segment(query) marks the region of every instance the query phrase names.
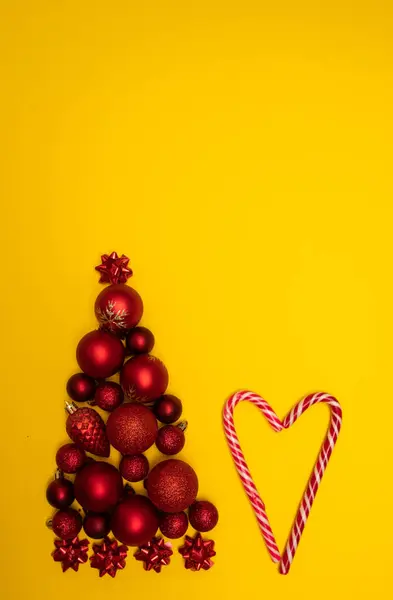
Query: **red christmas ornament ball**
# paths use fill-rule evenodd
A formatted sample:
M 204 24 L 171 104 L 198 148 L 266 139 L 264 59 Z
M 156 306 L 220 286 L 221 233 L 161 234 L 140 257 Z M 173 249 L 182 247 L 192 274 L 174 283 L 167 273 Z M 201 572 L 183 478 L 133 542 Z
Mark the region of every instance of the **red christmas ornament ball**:
M 216 526 L 219 517 L 217 509 L 211 502 L 207 501 L 196 501 L 190 506 L 189 513 L 189 519 L 192 526 L 195 529 L 200 532 L 207 532 L 211 530 Z
M 75 509 L 67 508 L 57 511 L 52 520 L 51 527 L 56 536 L 62 539 L 71 539 L 77 536 L 82 527 L 82 519 L 79 513 Z
M 163 423 L 168 424 L 172 423 L 178 420 L 182 413 L 182 404 L 180 399 L 175 396 L 168 394 L 164 394 L 154 403 L 153 411 L 159 421 Z
M 143 403 L 147 403 L 156 399 L 166 391 L 169 379 L 168 372 L 164 364 L 158 359 L 148 354 L 144 354 L 135 356 L 126 362 L 121 371 L 120 376 L 120 382 L 125 393 L 129 399 Z
M 56 508 L 61 509 L 68 507 L 74 500 L 74 487 L 72 482 L 60 476 L 58 477 L 48 485 L 46 492 L 46 496 L 48 503 L 52 506 Z
M 127 335 L 125 340 L 127 348 L 130 354 L 145 354 L 150 353 L 154 346 L 155 340 L 153 333 L 148 329 L 144 327 L 139 326 L 134 328 L 129 331 Z
M 77 347 L 76 355 L 78 364 L 82 371 L 91 377 L 97 379 L 104 379 L 113 375 L 120 369 L 124 361 L 125 354 L 125 350 L 123 345 L 119 338 L 105 331 L 95 330 L 85 335 L 80 341 Z
M 95 380 L 84 373 L 76 373 L 69 378 L 66 388 L 67 392 L 71 399 L 77 402 L 84 402 L 89 400 L 93 398 L 95 391 L 96 385 Z
M 59 469 L 64 472 L 70 474 L 76 473 L 83 465 L 86 460 L 86 452 L 81 448 L 79 448 L 76 444 L 71 443 L 63 445 L 57 452 L 56 455 L 56 463 Z
M 197 495 L 198 489 L 198 479 L 196 474 L 192 467 L 183 461 L 176 459 L 168 459 L 156 465 L 149 474 L 146 483 L 146 487 L 149 497 L 157 508 L 164 512 L 170 513 L 181 512 L 190 506 L 194 501 Z
M 142 454 L 135 455 L 129 455 L 123 456 L 119 466 L 119 470 L 123 478 L 131 482 L 136 482 L 144 480 L 148 474 L 149 470 L 149 463 L 147 458 Z
M 159 527 L 162 534 L 168 538 L 172 539 L 176 539 L 184 536 L 188 528 L 188 518 L 185 512 L 178 512 L 174 513 L 163 514 L 161 518 Z
M 114 535 L 120 542 L 129 546 L 139 546 L 148 542 L 156 534 L 159 524 L 159 520 L 157 512 L 151 501 L 146 497 L 139 495 L 127 496 L 121 503 L 116 506 L 112 516 L 111 528 Z
M 103 538 L 109 534 L 110 530 L 110 515 L 106 513 L 97 513 L 89 512 L 85 517 L 83 521 L 83 527 L 86 534 L 91 538 L 95 539 L 99 539 Z
M 178 453 L 183 449 L 185 442 L 185 436 L 183 431 L 178 426 L 170 425 L 165 425 L 159 429 L 156 440 L 156 445 L 159 451 L 164 454 L 169 455 L 174 455 Z
M 124 455 L 131 454 L 139 454 L 147 450 L 155 442 L 158 427 L 154 414 L 146 407 L 140 404 L 134 403 L 127 403 L 120 406 L 109 416 L 106 427 L 106 432 L 109 440 L 113 447 Z
M 106 411 L 111 412 L 123 403 L 124 399 L 124 394 L 122 389 L 120 385 L 114 382 L 110 381 L 105 381 L 100 383 L 99 383 L 95 392 L 93 404 Z
M 106 512 L 113 508 L 121 499 L 123 492 L 123 484 L 121 476 L 117 469 L 109 463 L 96 461 L 88 464 L 80 471 L 76 475 L 74 484 L 75 496 L 77 500 L 85 510 L 100 513 Z
M 115 284 L 104 288 L 97 298 L 95 304 L 95 313 L 101 328 L 116 334 L 124 335 L 130 329 L 136 326 L 142 317 L 143 311 L 143 303 L 141 297 L 134 289 L 127 285 L 123 284 Z

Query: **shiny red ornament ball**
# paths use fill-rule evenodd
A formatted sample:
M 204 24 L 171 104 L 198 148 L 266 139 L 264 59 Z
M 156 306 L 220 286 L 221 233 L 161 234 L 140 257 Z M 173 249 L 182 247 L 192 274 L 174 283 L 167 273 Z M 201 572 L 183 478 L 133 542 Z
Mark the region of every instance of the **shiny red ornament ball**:
M 178 453 L 183 449 L 185 442 L 185 436 L 183 430 L 177 426 L 171 425 L 165 425 L 159 429 L 156 440 L 156 445 L 159 451 L 164 454 L 169 455 L 174 455 Z
M 151 501 L 146 497 L 139 495 L 129 496 L 116 506 L 112 516 L 111 526 L 113 534 L 120 542 L 129 546 L 138 546 L 147 543 L 155 534 L 158 528 L 159 520 L 157 512 Z
M 109 442 L 106 435 L 104 422 L 98 413 L 93 409 L 89 407 L 77 408 L 75 404 L 66 403 L 67 411 L 70 413 L 67 419 L 66 426 L 67 433 L 73 442 L 79 447 L 98 456 L 108 457 L 110 453 L 110 449 Z
M 155 413 L 157 419 L 161 422 L 167 424 L 173 423 L 179 419 L 182 413 L 182 404 L 180 399 L 175 396 L 168 394 L 163 394 L 155 403 L 153 409 L 154 415 Z
M 69 508 L 58 510 L 52 520 L 51 527 L 56 536 L 62 539 L 71 539 L 77 536 L 82 527 L 82 519 L 79 513 L 76 510 Z
M 106 512 L 110 510 L 118 503 L 122 496 L 123 492 L 123 484 L 121 476 L 117 469 L 109 463 L 97 461 L 86 465 L 82 470 L 77 473 L 74 484 L 75 496 L 77 500 L 85 510 L 100 513 Z
M 123 478 L 131 482 L 136 482 L 144 480 L 148 474 L 149 470 L 149 463 L 147 458 L 142 454 L 135 455 L 129 455 L 123 456 L 119 466 L 119 470 Z
M 59 476 L 53 481 L 49 484 L 47 488 L 46 495 L 47 500 L 50 505 L 56 508 L 61 509 L 68 507 L 74 500 L 74 487 L 71 481 Z
M 123 284 L 115 284 L 104 288 L 97 298 L 95 304 L 95 313 L 101 328 L 116 334 L 124 335 L 129 330 L 137 325 L 141 318 L 143 313 L 143 303 L 141 297 L 134 289 L 127 285 Z
M 106 426 L 106 432 L 111 445 L 123 455 L 131 454 L 141 454 L 154 444 L 157 434 L 158 427 L 154 414 L 146 407 L 140 404 L 134 403 L 127 403 L 118 407 L 109 417 Z
M 91 538 L 96 539 L 100 539 L 105 537 L 109 534 L 110 530 L 110 515 L 106 513 L 97 513 L 89 512 L 85 517 L 83 521 L 83 528 L 86 534 Z
M 189 523 L 188 518 L 185 512 L 177 512 L 173 513 L 163 514 L 160 521 L 159 527 L 162 534 L 168 538 L 172 539 L 176 539 L 184 536 L 188 528 Z
M 189 520 L 192 526 L 195 529 L 200 532 L 207 532 L 213 529 L 217 524 L 219 516 L 217 509 L 211 502 L 207 501 L 196 501 L 190 506 L 189 513 Z
M 159 359 L 148 354 L 144 354 L 135 356 L 126 362 L 121 370 L 120 377 L 120 382 L 125 394 L 129 399 L 143 403 L 147 403 L 153 401 L 163 394 L 167 388 L 169 379 L 168 372 L 165 366 Z
M 154 346 L 155 340 L 153 333 L 148 329 L 144 327 L 139 326 L 134 328 L 129 331 L 127 335 L 125 340 L 127 348 L 130 354 L 145 354 L 150 353 Z
M 109 412 L 113 411 L 124 402 L 124 394 L 122 389 L 120 385 L 114 382 L 110 381 L 105 381 L 100 383 L 99 383 L 95 392 L 94 401 L 90 404 L 96 405 L 103 410 Z
M 149 474 L 146 483 L 146 487 L 149 497 L 157 508 L 163 512 L 172 513 L 183 511 L 193 503 L 197 495 L 198 489 L 198 479 L 196 474 L 192 467 L 183 461 L 176 459 L 168 459 L 156 465 Z
M 95 392 L 96 386 L 95 380 L 84 373 L 76 373 L 69 378 L 66 388 L 67 392 L 71 399 L 77 402 L 85 402 L 93 398 Z
M 83 465 L 86 460 L 86 455 L 84 450 L 73 443 L 63 445 L 57 452 L 56 455 L 56 463 L 59 469 L 64 472 L 70 474 L 76 473 Z
M 80 341 L 77 347 L 76 355 L 78 364 L 84 373 L 95 379 L 104 379 L 113 375 L 122 367 L 125 355 L 125 349 L 120 339 L 114 335 L 105 331 L 95 330 L 85 335 Z

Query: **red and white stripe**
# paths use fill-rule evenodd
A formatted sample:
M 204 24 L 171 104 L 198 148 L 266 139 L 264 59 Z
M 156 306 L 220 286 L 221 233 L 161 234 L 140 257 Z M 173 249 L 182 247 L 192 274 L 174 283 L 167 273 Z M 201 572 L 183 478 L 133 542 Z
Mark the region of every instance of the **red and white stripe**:
M 324 393 L 317 393 L 307 396 L 297 404 L 281 422 L 278 417 L 268 403 L 260 396 L 247 390 L 237 392 L 229 398 L 224 407 L 223 420 L 226 437 L 239 475 L 255 514 L 266 545 L 273 562 L 280 562 L 279 569 L 282 574 L 288 573 L 319 486 L 340 431 L 342 419 L 342 411 L 339 402 L 331 395 Z M 262 412 L 274 431 L 278 432 L 291 426 L 312 405 L 322 402 L 329 405 L 331 412 L 331 419 L 328 431 L 302 499 L 289 536 L 283 555 L 281 556 L 267 515 L 265 506 L 254 483 L 239 443 L 234 424 L 233 412 L 237 404 L 243 401 L 249 401 L 257 406 Z

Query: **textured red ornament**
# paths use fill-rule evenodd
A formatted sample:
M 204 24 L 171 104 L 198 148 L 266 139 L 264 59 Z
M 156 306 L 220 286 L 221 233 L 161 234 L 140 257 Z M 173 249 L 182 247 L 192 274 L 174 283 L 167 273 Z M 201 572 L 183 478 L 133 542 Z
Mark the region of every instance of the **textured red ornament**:
M 90 400 L 94 396 L 96 385 L 95 380 L 84 373 L 78 373 L 73 375 L 72 375 L 68 381 L 66 386 L 67 392 L 71 399 L 77 402 L 84 402 Z
M 149 470 L 149 463 L 147 458 L 142 454 L 135 455 L 129 455 L 123 456 L 119 466 L 119 470 L 123 478 L 131 482 L 136 482 L 144 480 L 148 474 Z
M 64 445 L 57 451 L 56 456 L 56 463 L 59 469 L 64 472 L 70 474 L 76 473 L 83 465 L 86 460 L 86 456 L 85 451 L 81 448 L 74 444 L 69 443 Z
M 123 495 L 123 484 L 121 476 L 118 470 L 111 464 L 97 461 L 86 465 L 82 470 L 77 473 L 74 484 L 75 496 L 77 500 L 85 510 L 101 513 L 108 511 L 116 505 Z
M 159 359 L 148 354 L 144 354 L 133 357 L 124 364 L 120 374 L 120 382 L 126 395 L 129 399 L 143 403 L 147 403 L 155 400 L 163 394 L 167 388 L 169 379 L 168 372 L 165 366 Z
M 117 337 L 107 332 L 99 330 L 95 330 L 85 335 L 80 341 L 77 347 L 76 356 L 79 367 L 89 376 L 96 379 L 104 379 L 113 375 L 120 369 L 124 361 L 125 351 L 123 344 Z
M 214 540 L 203 540 L 199 532 L 194 538 L 187 536 L 186 535 L 184 547 L 179 548 L 179 552 L 185 560 L 185 568 L 195 571 L 199 571 L 200 569 L 209 570 L 214 564 L 210 557 L 215 557 L 216 553 L 214 550 Z
M 105 254 L 101 256 L 102 264 L 95 267 L 95 269 L 101 274 L 99 283 L 110 283 L 115 284 L 120 283 L 124 283 L 132 276 L 133 272 L 128 266 L 129 258 L 123 254 L 120 258 L 116 252 L 113 252 L 109 255 Z
M 86 534 L 90 537 L 94 539 L 100 539 L 105 537 L 109 534 L 110 530 L 110 515 L 106 513 L 97 513 L 89 512 L 85 517 L 83 521 L 83 527 Z
M 159 421 L 163 423 L 168 424 L 172 423 L 178 420 L 182 413 L 182 405 L 181 400 L 171 394 L 167 394 L 160 397 L 154 404 L 153 411 Z
M 155 441 L 158 429 L 157 422 L 153 413 L 146 407 L 140 404 L 134 403 L 127 403 L 120 406 L 109 416 L 106 427 L 106 432 L 109 440 L 113 447 L 124 455 L 131 454 L 138 454 L 147 450 Z
M 71 403 L 66 403 L 66 408 L 69 413 L 66 424 L 66 430 L 68 435 L 77 446 L 97 456 L 108 457 L 110 453 L 110 447 L 105 430 L 105 423 L 97 412 L 93 409 L 88 407 L 78 408 Z
M 52 554 L 54 561 L 61 562 L 63 572 L 67 571 L 70 568 L 77 572 L 79 568 L 79 565 L 87 562 L 88 555 L 87 554 L 89 543 L 87 539 L 80 540 L 76 537 L 70 540 L 54 540 L 55 548 Z
M 120 385 L 114 382 L 110 381 L 105 381 L 98 384 L 94 397 L 94 401 L 90 402 L 91 405 L 96 405 L 103 410 L 110 412 L 114 410 L 123 403 L 124 399 L 124 394 L 122 389 Z
M 171 544 L 163 539 L 154 537 L 153 539 L 146 544 L 140 547 L 138 551 L 134 555 L 135 559 L 144 562 L 144 569 L 147 571 L 153 570 L 158 573 L 161 571 L 162 566 L 167 566 L 170 562 L 170 558 L 173 553 Z
M 143 496 L 135 494 L 127 497 L 115 507 L 112 517 L 111 526 L 114 536 L 121 542 L 130 546 L 139 546 L 148 542 L 157 532 L 159 521 L 157 511 L 149 499 Z
M 217 509 L 211 502 L 205 501 L 196 501 L 190 506 L 189 513 L 189 519 L 191 524 L 193 528 L 200 532 L 207 532 L 211 530 L 215 527 L 217 523 L 219 518 Z
M 82 527 L 82 519 L 79 513 L 76 510 L 69 508 L 57 510 L 51 522 L 51 527 L 56 536 L 62 539 L 71 539 L 77 536 Z
M 196 473 L 188 464 L 183 461 L 175 459 L 168 459 L 156 465 L 150 472 L 146 482 L 146 486 L 149 497 L 157 508 L 164 512 L 171 513 L 183 511 L 193 503 L 197 495 L 198 489 L 198 479 Z
M 153 333 L 148 329 L 144 327 L 140 326 L 141 327 L 136 327 L 130 330 L 127 335 L 125 340 L 127 348 L 130 354 L 145 354 L 150 353 L 154 346 L 155 340 Z
M 167 537 L 171 539 L 176 539 L 184 536 L 188 528 L 188 518 L 185 512 L 179 512 L 173 513 L 163 514 L 160 519 L 160 523 L 159 527 L 162 534 Z
M 184 432 L 179 426 L 170 425 L 166 425 L 159 429 L 156 440 L 156 445 L 159 451 L 164 454 L 169 455 L 174 455 L 180 452 L 183 448 L 185 443 L 185 439 Z
M 111 577 L 114 577 L 119 569 L 121 570 L 125 568 L 128 549 L 124 544 L 119 546 L 116 540 L 107 538 L 100 544 L 94 544 L 93 547 L 94 555 L 90 557 L 91 567 L 99 570 L 100 577 L 101 577 L 108 573 Z
M 47 500 L 50 505 L 56 508 L 60 509 L 68 507 L 74 500 L 74 487 L 72 482 L 68 480 L 63 477 L 60 471 L 56 473 L 56 479 L 50 483 L 47 488 L 46 495 Z
M 103 289 L 97 298 L 95 304 L 95 313 L 98 321 L 101 328 L 116 334 L 125 335 L 128 330 L 136 326 L 142 317 L 143 311 L 143 303 L 139 294 L 132 288 L 123 284 L 115 284 L 107 287 Z

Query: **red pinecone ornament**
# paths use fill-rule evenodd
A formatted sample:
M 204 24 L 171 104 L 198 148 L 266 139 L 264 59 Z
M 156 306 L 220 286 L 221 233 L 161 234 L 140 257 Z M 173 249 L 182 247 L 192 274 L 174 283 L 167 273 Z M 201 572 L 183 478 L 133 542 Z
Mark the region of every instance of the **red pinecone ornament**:
M 214 548 L 214 540 L 204 540 L 199 532 L 194 538 L 186 535 L 184 547 L 179 548 L 179 552 L 185 560 L 185 568 L 190 569 L 194 571 L 198 571 L 202 569 L 207 570 L 211 568 L 214 564 L 211 558 L 216 555 Z
M 67 571 L 70 568 L 77 572 L 79 568 L 79 565 L 85 563 L 88 557 L 87 553 L 89 544 L 87 539 L 80 540 L 76 537 L 69 540 L 63 540 L 57 539 L 54 541 L 55 549 L 52 554 L 54 561 L 61 562 L 63 572 Z
M 98 456 L 109 457 L 110 451 L 110 446 L 106 435 L 105 424 L 101 417 L 94 409 L 86 407 L 81 408 L 77 408 L 75 404 L 66 402 L 66 409 L 69 413 L 66 425 L 66 430 L 68 435 L 75 444 L 86 451 Z
M 93 547 L 94 555 L 90 557 L 91 567 L 99 570 L 100 577 L 101 577 L 108 573 L 111 577 L 115 577 L 118 569 L 123 570 L 126 565 L 126 560 L 128 549 L 124 544 L 119 546 L 117 541 L 113 539 L 111 540 L 107 536 L 101 544 L 94 544 Z
M 170 562 L 170 557 L 173 553 L 171 544 L 162 538 L 154 538 L 146 544 L 140 547 L 138 551 L 134 555 L 135 559 L 144 562 L 144 569 L 147 571 L 153 570 L 158 573 L 161 571 L 162 566 L 167 566 Z

